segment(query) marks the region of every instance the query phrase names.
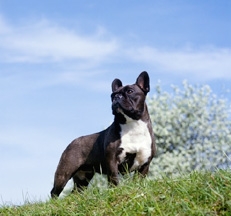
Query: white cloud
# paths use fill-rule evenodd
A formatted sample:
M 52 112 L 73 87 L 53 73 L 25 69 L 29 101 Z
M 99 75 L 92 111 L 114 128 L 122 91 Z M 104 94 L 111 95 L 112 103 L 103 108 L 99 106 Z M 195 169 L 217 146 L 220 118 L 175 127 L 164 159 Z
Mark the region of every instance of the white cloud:
M 151 47 L 142 47 L 134 49 L 134 48 L 127 51 L 127 54 L 131 59 L 151 65 L 167 74 L 169 73 L 179 75 L 195 76 L 195 78 L 213 79 L 220 78 L 231 78 L 231 49 L 212 48 L 196 49 L 189 48 L 185 49 L 184 48 L 176 50 L 164 50 L 158 49 Z
M 100 71 L 104 73 L 108 62 L 112 67 L 111 71 L 113 71 L 113 64 L 122 65 L 126 62 L 132 66 L 135 63 L 139 62 L 143 68 L 151 68 L 164 74 L 171 74 L 181 78 L 185 78 L 192 77 L 207 80 L 222 78 L 231 79 L 231 48 L 217 48 L 213 47 L 201 48 L 190 48 L 192 47 L 173 49 L 167 49 L 163 50 L 155 47 L 128 45 L 125 42 L 121 43 L 124 39 L 109 34 L 104 28 L 100 27 L 92 34 L 83 35 L 74 30 L 69 29 L 56 24 L 44 19 L 39 21 L 28 24 L 23 24 L 20 26 L 9 25 L 0 15 L 0 62 L 7 61 L 13 63 L 17 62 L 30 63 L 53 63 L 50 70 L 57 71 L 56 77 L 52 78 L 51 84 L 58 83 L 80 83 L 82 74 L 92 74 L 92 71 Z M 51 82 L 48 79 L 48 84 Z M 102 68 L 104 65 L 104 71 Z
M 3 30 L 0 31 L 0 49 L 2 52 L 1 57 L 1 61 L 18 62 L 37 62 L 46 61 L 44 62 L 55 61 L 70 60 L 75 59 L 97 61 L 106 58 L 117 50 L 118 44 L 115 38 L 107 35 L 106 31 L 100 28 L 92 35 L 82 35 L 54 24 L 46 20 L 42 20 L 38 22 L 20 26 L 11 26 L 2 19 L 0 19 L 0 26 Z

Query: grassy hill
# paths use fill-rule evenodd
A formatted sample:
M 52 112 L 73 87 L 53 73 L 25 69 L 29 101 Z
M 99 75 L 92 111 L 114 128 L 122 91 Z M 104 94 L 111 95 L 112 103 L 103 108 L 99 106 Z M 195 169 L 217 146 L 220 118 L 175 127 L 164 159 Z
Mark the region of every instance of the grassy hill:
M 221 171 L 212 172 L 194 172 L 190 174 L 175 178 L 164 177 L 158 180 L 140 179 L 126 179 L 117 187 L 103 189 L 95 186 L 89 188 L 80 194 L 72 194 L 63 199 L 51 200 L 45 203 L 38 203 L 28 204 L 18 207 L 2 207 L 0 210 L 0 215 L 56 215 L 70 216 L 73 215 L 130 215 L 161 215 L 165 216 L 169 215 L 173 216 L 178 215 L 193 215 L 197 216 L 202 215 L 231 215 L 231 171 Z

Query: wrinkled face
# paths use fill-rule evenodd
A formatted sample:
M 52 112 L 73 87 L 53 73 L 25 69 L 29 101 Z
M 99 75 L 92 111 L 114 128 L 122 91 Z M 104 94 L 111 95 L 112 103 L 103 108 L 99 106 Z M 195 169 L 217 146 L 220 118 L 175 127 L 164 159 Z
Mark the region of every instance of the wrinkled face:
M 111 94 L 112 104 L 112 110 L 114 115 L 121 114 L 126 115 L 131 118 L 135 120 L 139 120 L 140 119 L 144 109 L 145 104 L 145 94 L 139 86 L 135 84 L 132 85 L 122 86 L 121 86 L 115 89 L 115 91 Z

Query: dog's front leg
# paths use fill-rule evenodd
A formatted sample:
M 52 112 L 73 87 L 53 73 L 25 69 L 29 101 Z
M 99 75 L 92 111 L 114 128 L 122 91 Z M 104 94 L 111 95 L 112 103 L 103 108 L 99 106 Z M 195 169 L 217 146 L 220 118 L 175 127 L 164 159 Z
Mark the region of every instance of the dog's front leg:
M 119 181 L 118 172 L 118 166 L 117 157 L 115 152 L 116 152 L 115 148 L 108 146 L 106 153 L 106 157 L 107 173 L 108 181 L 110 185 L 118 185 Z
M 141 169 L 138 169 L 138 173 L 143 177 L 146 177 L 148 173 L 150 164 L 150 162 L 148 162 L 144 164 L 139 168 Z
M 111 185 L 115 185 L 115 186 L 119 184 L 118 171 L 118 167 L 117 162 L 113 160 L 113 161 L 111 160 L 109 161 L 108 162 L 107 175 L 109 184 Z

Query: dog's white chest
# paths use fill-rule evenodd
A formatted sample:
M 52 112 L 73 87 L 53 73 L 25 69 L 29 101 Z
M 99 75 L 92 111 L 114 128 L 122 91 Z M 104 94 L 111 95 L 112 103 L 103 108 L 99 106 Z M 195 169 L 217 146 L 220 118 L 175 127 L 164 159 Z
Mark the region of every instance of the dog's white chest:
M 124 149 L 123 150 L 122 153 L 118 156 L 119 158 L 119 163 L 121 163 L 125 160 L 127 153 L 132 154 L 136 154 L 136 156 L 134 160 L 134 162 L 130 170 L 131 171 L 135 170 L 142 166 L 143 164 L 147 162 L 151 154 L 151 146 L 152 140 L 146 123 L 140 120 L 132 120 L 125 124 L 121 124 L 121 143 L 120 148 Z

